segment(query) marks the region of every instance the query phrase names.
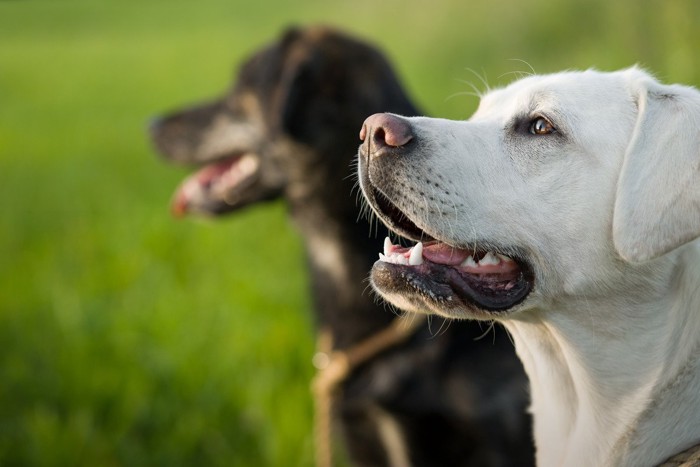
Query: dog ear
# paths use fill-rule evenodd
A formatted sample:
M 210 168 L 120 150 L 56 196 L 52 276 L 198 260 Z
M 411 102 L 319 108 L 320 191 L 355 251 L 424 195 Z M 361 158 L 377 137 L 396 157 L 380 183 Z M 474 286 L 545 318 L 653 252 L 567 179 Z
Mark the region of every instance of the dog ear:
M 663 85 L 638 70 L 631 70 L 635 75 L 632 83 L 633 93 L 637 99 L 639 112 L 636 126 L 626 152 L 618 183 L 613 222 L 613 239 L 616 250 L 627 261 L 640 262 L 658 257 L 700 236 L 700 94 L 696 89 L 679 85 Z
M 280 45 L 284 56 L 279 85 L 276 90 L 275 105 L 271 113 L 273 120 L 273 128 L 297 141 L 312 144 L 319 138 L 332 138 L 329 133 L 348 117 L 341 111 L 345 106 L 344 99 L 349 92 L 346 80 L 349 73 L 347 60 L 350 54 L 345 45 L 336 43 L 335 37 L 323 28 L 315 28 L 293 34 L 288 33 Z
M 328 107 L 332 100 L 328 99 L 324 103 L 319 95 L 322 91 L 324 85 L 320 81 L 317 60 L 312 51 L 305 51 L 289 60 L 284 71 L 283 79 L 278 100 L 279 106 L 276 113 L 278 117 L 278 129 L 297 140 L 308 143 L 318 134 L 325 121 L 325 117 L 334 118 L 332 115 L 324 116 L 323 106 Z M 333 83 L 325 83 L 326 89 Z
M 285 57 L 277 93 L 275 98 L 276 106 L 272 113 L 278 121 L 274 128 L 300 142 L 315 145 L 339 145 L 341 140 L 346 144 L 357 142 L 357 134 L 365 118 L 377 112 L 390 112 L 402 115 L 419 115 L 403 89 L 390 64 L 383 54 L 373 46 L 324 27 L 315 27 L 291 37 L 283 43 Z

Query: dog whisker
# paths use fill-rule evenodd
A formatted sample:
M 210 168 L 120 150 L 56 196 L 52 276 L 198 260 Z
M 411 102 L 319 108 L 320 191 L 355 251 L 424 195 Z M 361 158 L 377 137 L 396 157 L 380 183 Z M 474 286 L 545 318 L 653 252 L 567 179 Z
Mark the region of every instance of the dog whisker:
M 522 59 L 514 58 L 508 59 L 510 61 L 516 61 L 524 64 L 531 70 L 528 72 L 520 72 L 525 75 L 530 76 L 536 75 L 537 73 L 533 66 L 527 61 Z
M 479 99 L 482 97 L 479 93 L 467 91 L 463 91 L 461 92 L 457 92 L 452 94 L 445 98 L 444 102 L 447 102 L 454 98 L 462 96 L 470 96 Z
M 431 339 L 435 339 L 438 338 L 446 333 L 449 328 L 451 324 L 451 320 L 445 319 L 441 319 L 440 327 L 439 327 L 438 331 L 433 333 L 431 328 L 431 331 L 430 329 L 431 335 Z
M 490 320 L 492 321 L 488 321 L 488 326 L 486 330 L 479 336 L 473 340 L 477 341 L 481 340 L 490 333 L 492 333 L 493 337 L 492 342 L 493 345 L 495 342 L 496 337 L 495 324 L 495 320 Z
M 491 89 L 489 85 L 485 76 L 485 72 L 482 68 L 482 74 L 480 74 L 471 68 L 467 67 L 465 69 L 470 72 L 475 76 L 477 77 L 484 87 L 484 92 L 483 90 L 482 95 L 489 92 Z
M 456 79 L 457 82 L 468 85 L 472 90 L 473 94 L 471 94 L 475 96 L 478 98 L 482 98 L 486 91 L 481 91 L 473 82 L 465 80 L 460 79 Z M 463 91 L 467 93 L 471 91 Z

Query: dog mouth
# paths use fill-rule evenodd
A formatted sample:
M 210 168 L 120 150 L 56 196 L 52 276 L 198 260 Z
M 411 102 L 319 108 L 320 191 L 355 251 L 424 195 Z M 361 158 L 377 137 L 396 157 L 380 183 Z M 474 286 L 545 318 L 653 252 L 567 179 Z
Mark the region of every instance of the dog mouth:
M 184 180 L 176 190 L 171 205 L 171 210 L 174 215 L 180 217 L 192 212 L 215 214 L 219 214 L 236 209 L 243 203 L 243 199 L 246 193 L 260 178 L 260 158 L 252 153 L 246 153 L 226 157 L 205 165 Z
M 451 317 L 466 316 L 492 318 L 494 313 L 509 311 L 524 300 L 533 288 L 534 282 L 533 270 L 517 248 L 488 246 L 484 248 L 469 247 L 452 245 L 423 230 L 376 188 L 369 186 L 368 198 L 374 210 L 390 229 L 402 236 L 418 242 L 410 247 L 395 246 L 387 236 L 384 248 L 372 270 L 371 279 L 378 291 L 388 297 L 394 296 L 413 310 L 431 311 Z M 487 246 L 488 242 L 476 242 Z

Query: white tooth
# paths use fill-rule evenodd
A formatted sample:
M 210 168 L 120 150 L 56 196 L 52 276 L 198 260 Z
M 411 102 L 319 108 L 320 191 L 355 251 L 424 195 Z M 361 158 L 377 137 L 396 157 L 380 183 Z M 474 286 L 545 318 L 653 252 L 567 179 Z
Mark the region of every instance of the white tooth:
M 461 266 L 470 267 L 476 267 L 478 266 L 476 262 L 474 260 L 472 256 L 468 256 L 463 262 L 461 265 Z
M 397 261 L 397 264 L 404 265 L 408 265 L 409 263 L 409 262 L 408 258 L 402 255 L 396 255 L 395 257 Z
M 513 262 L 515 261 L 511 258 L 505 255 L 499 254 L 495 255 L 503 261 L 506 262 Z
M 495 265 L 499 264 L 499 260 L 493 253 L 489 252 L 479 261 L 479 265 L 485 266 L 486 265 Z
M 391 241 L 389 237 L 387 236 L 384 241 L 384 255 L 389 256 L 392 248 L 393 246 Z
M 423 264 L 423 259 L 422 255 L 423 249 L 423 245 L 421 241 L 412 248 L 409 259 L 409 265 L 419 265 Z
M 384 254 L 380 253 L 379 254 L 379 260 L 385 262 L 390 262 L 388 258 Z
M 249 154 L 244 156 L 240 159 L 236 165 L 239 171 L 242 175 L 247 176 L 255 172 L 260 164 L 259 158 L 255 156 Z

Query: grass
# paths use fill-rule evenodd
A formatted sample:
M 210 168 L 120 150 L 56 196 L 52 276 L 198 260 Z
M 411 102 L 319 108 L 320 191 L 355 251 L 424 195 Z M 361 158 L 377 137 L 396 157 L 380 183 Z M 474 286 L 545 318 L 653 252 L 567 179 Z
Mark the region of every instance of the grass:
M 0 465 L 65 466 L 311 465 L 312 457 L 310 381 L 314 331 L 302 250 L 282 203 L 274 203 L 219 222 L 174 221 L 167 213 L 168 198 L 185 171 L 156 160 L 144 132 L 149 117 L 169 108 L 214 95 L 227 87 L 234 65 L 289 24 L 325 23 L 337 25 L 379 44 L 390 55 L 410 91 L 429 114 L 465 119 L 477 105 L 467 80 L 483 90 L 480 74 L 493 86 L 514 79 L 508 72 L 596 67 L 610 70 L 640 62 L 664 80 L 700 84 L 700 69 L 694 49 L 700 38 L 694 19 L 700 17 L 700 4 L 692 0 L 552 2 L 543 1 L 435 2 L 426 10 L 424 2 L 281 2 L 151 0 L 150 1 L 0 1 L 0 382 Z

